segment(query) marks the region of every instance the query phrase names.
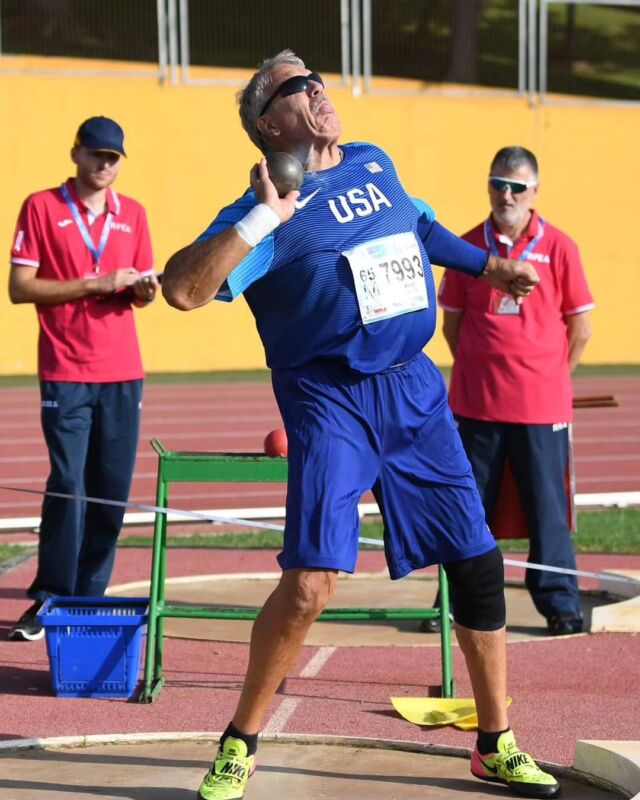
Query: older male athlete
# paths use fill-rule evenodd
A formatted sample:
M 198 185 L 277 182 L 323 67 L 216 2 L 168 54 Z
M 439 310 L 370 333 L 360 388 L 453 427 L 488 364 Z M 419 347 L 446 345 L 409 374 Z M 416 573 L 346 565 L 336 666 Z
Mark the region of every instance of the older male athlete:
M 275 691 L 297 657 L 308 630 L 329 599 L 340 571 L 354 571 L 358 545 L 357 503 L 363 492 L 372 489 L 384 517 L 386 558 L 393 580 L 434 563 L 444 563 L 451 583 L 459 641 L 467 663 L 481 725 L 470 769 L 479 778 L 506 783 L 519 795 L 551 798 L 559 793 L 558 783 L 517 747 L 506 716 L 506 649 L 502 559 L 486 523 L 473 476 L 447 405 L 446 392 L 440 373 L 422 351 L 434 332 L 436 303 L 430 262 L 462 270 L 509 293 L 520 302 L 539 280 L 531 264 L 499 258 L 462 241 L 435 222 L 431 208 L 414 202 L 402 188 L 391 160 L 382 149 L 367 143 L 338 144 L 341 124 L 325 93 L 321 76 L 310 70 L 289 50 L 263 62 L 240 96 L 240 118 L 251 139 L 264 153 L 273 150 L 294 154 L 305 167 L 304 189 L 279 198 L 263 160 L 251 169 L 251 189 L 221 212 L 197 241 L 171 256 L 164 274 L 163 293 L 172 306 L 185 310 L 244 294 L 255 317 L 289 442 L 289 475 L 286 529 L 279 561 L 283 571 L 279 585 L 266 602 L 253 628 L 248 669 L 236 711 L 223 736 L 215 760 L 199 789 L 200 800 L 239 800 L 254 767 L 258 731 Z

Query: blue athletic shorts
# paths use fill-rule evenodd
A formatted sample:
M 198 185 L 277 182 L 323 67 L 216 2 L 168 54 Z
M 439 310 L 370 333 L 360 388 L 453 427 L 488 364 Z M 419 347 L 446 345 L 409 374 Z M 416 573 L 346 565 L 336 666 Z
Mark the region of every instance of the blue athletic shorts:
M 274 370 L 271 378 L 288 437 L 289 469 L 284 546 L 278 557 L 281 568 L 323 568 L 354 572 L 358 551 L 359 522 L 357 505 L 365 491 L 372 489 L 384 519 L 384 545 L 390 575 L 394 580 L 428 565 L 470 558 L 495 548 L 495 542 L 485 522 L 485 516 L 471 469 L 447 403 L 446 389 L 440 371 L 423 353 L 405 364 L 374 375 L 363 375 L 333 364 L 316 364 L 295 370 Z

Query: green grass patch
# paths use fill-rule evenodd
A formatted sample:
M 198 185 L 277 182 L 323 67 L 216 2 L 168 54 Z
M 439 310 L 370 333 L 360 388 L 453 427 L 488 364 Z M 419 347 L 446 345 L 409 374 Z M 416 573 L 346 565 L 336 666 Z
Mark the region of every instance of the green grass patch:
M 148 373 L 145 380 L 146 384 L 177 384 L 210 383 L 216 384 L 223 383 L 269 383 L 271 379 L 271 372 L 267 368 L 252 370 L 236 370 L 197 372 L 166 372 Z M 36 375 L 6 375 L 0 377 L 0 387 L 38 387 L 38 381 Z
M 234 383 L 269 383 L 271 379 L 270 369 L 257 369 L 255 370 L 231 370 L 199 372 L 166 372 L 148 373 L 145 382 L 149 384 Z M 579 364 L 573 375 L 594 377 L 601 376 L 627 376 L 640 375 L 640 363 L 614 363 L 610 364 Z M 0 388 L 38 387 L 38 381 L 36 375 L 5 375 L 0 377 Z M 450 371 L 450 367 L 440 366 L 441 371 L 448 377 Z
M 575 552 L 582 553 L 630 554 L 640 554 L 640 509 L 632 509 L 614 509 L 598 511 L 586 511 L 578 513 L 578 528 L 573 537 Z M 527 552 L 528 548 L 527 540 L 500 540 L 499 544 L 504 552 Z
M 161 372 L 147 374 L 146 381 L 149 384 L 210 383 L 269 383 L 271 379 L 271 371 L 267 369 L 257 370 L 236 370 L 201 372 L 175 373 Z
M 618 364 L 579 364 L 572 375 L 580 377 L 617 376 L 629 376 L 640 375 L 640 364 L 627 364 L 622 363 Z
M 640 509 L 611 509 L 599 511 L 583 511 L 578 514 L 578 531 L 573 538 L 577 553 L 640 554 Z M 281 549 L 282 532 L 267 530 L 212 533 L 207 532 L 187 533 L 168 536 L 167 543 L 168 548 L 249 549 Z M 127 535 L 120 539 L 119 546 L 124 548 L 139 547 L 152 547 L 152 535 Z M 35 548 L 9 544 L 0 544 L 0 564 L 28 551 L 35 552 Z M 362 524 L 361 537 L 382 540 L 382 522 L 370 521 Z M 503 552 L 528 552 L 528 540 L 512 540 L 500 540 L 499 544 Z M 381 549 L 376 545 L 363 545 L 361 549 Z
M 149 373 L 146 378 L 146 384 L 173 384 L 210 383 L 214 384 L 225 383 L 269 383 L 271 379 L 271 373 L 267 368 L 257 370 L 236 370 L 201 372 L 167 372 Z M 620 363 L 616 364 L 594 364 L 578 365 L 573 375 L 586 377 L 640 375 L 640 364 L 630 363 Z M 38 382 L 34 375 L 7 375 L 0 377 L 0 387 L 38 387 Z M 441 371 L 447 378 L 450 373 L 450 367 L 442 366 Z
M 8 544 L 0 544 L 0 564 L 8 561 L 16 557 L 32 550 L 35 552 L 35 548 L 25 548 L 24 546 Z
M 5 375 L 0 377 L 0 388 L 38 387 L 39 384 L 36 375 Z
M 640 554 L 640 509 L 611 509 L 611 510 L 580 512 L 578 516 L 578 531 L 574 537 L 574 544 L 577 552 L 586 553 Z M 280 549 L 282 534 L 278 531 L 261 530 L 256 532 L 199 533 L 168 536 L 167 545 L 173 548 L 261 549 Z M 379 520 L 363 523 L 361 530 L 361 537 L 372 539 L 382 539 L 382 524 Z M 499 544 L 504 552 L 528 552 L 528 540 L 500 540 Z M 152 536 L 128 536 L 120 540 L 120 547 L 150 547 Z M 363 549 L 380 549 L 375 545 L 362 545 Z

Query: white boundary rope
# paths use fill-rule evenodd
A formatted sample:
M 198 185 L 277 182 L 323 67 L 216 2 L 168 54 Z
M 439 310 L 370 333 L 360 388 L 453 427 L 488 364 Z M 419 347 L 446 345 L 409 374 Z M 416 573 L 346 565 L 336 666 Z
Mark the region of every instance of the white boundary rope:
M 271 530 L 284 531 L 284 526 L 265 523 L 207 513 L 137 503 L 128 501 L 126 502 L 93 497 L 29 489 L 0 485 L 1 490 L 32 494 L 93 503 L 123 508 L 133 508 L 143 511 L 166 514 L 212 522 L 220 522 L 228 524 L 236 524 L 242 526 L 248 526 Z
M 122 508 L 133 508 L 143 511 L 201 520 L 269 530 L 284 531 L 284 526 L 239 518 L 173 508 L 142 504 L 129 501 L 125 502 L 100 498 L 0 485 L 0 490 L 46 496 L 83 502 L 89 502 Z M 570 569 L 508 559 L 504 559 L 504 564 L 521 568 L 565 574 L 636 585 L 640 583 L 637 579 L 613 574 Z M 359 537 L 359 543 L 381 547 L 385 546 L 382 540 Z

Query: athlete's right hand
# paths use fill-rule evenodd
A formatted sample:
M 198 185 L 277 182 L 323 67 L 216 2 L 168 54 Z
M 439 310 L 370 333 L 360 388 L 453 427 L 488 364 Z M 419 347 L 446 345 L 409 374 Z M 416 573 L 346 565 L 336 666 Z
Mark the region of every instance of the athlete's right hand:
M 512 296 L 517 304 L 521 304 L 525 298 L 529 296 L 540 281 L 540 278 L 533 264 L 529 262 L 503 258 L 491 254 L 488 258 L 485 270 L 480 276 L 489 282 L 496 289 Z
M 140 277 L 139 272 L 133 268 L 121 268 L 109 273 L 107 273 L 91 280 L 89 284 L 91 292 L 95 294 L 109 294 L 133 285 Z
M 278 216 L 282 224 L 285 223 L 292 217 L 295 212 L 295 202 L 301 193 L 295 189 L 291 191 L 283 197 L 279 197 L 276 189 L 269 176 L 266 159 L 264 157 L 261 161 L 253 166 L 250 173 L 250 182 L 253 189 L 259 202 L 268 205 Z

